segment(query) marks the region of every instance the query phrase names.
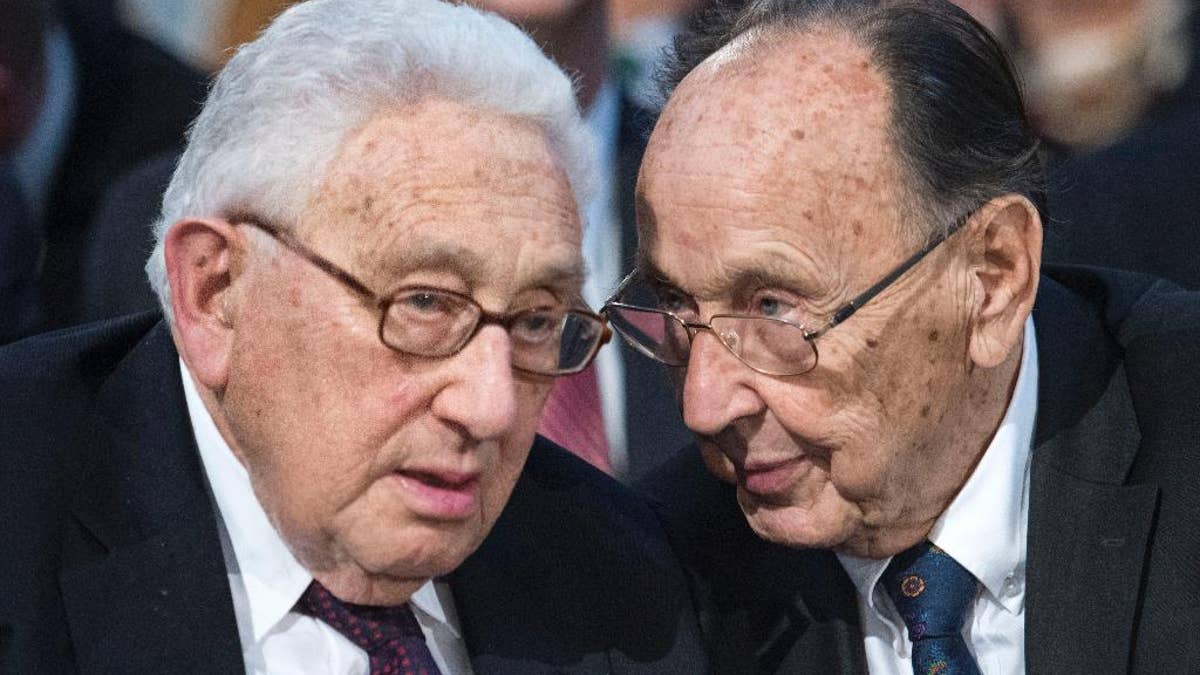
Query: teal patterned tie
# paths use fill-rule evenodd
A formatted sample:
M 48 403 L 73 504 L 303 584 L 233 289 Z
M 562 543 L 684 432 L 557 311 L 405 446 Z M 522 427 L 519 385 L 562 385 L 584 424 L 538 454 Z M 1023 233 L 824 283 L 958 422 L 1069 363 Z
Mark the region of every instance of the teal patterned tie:
M 962 636 L 964 618 L 976 596 L 978 587 L 976 579 L 950 556 L 932 543 L 926 541 L 895 556 L 884 573 L 881 581 L 907 626 L 912 646 L 912 667 L 915 675 L 979 675 L 980 671 Z

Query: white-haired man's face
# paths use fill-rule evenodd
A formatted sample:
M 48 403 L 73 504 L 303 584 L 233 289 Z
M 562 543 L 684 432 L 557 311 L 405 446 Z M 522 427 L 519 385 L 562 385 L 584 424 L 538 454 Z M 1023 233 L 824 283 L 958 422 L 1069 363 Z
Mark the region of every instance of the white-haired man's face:
M 424 581 L 452 570 L 481 543 L 504 507 L 527 456 L 552 379 L 513 371 L 511 338 L 502 325 L 483 324 L 460 352 L 442 359 L 401 355 L 380 342 L 380 312 L 328 273 L 288 248 L 269 251 L 271 242 L 253 227 L 230 223 L 231 236 L 245 243 L 245 254 L 231 263 L 232 282 L 222 315 L 232 327 L 223 353 L 191 356 L 188 365 L 211 387 L 219 427 L 250 475 L 256 495 L 297 558 L 339 597 L 362 604 L 400 603 Z M 374 119 L 346 140 L 292 233 L 301 243 L 382 295 L 405 285 L 442 289 L 471 298 L 487 312 L 502 314 L 573 301 L 581 274 L 580 227 L 571 188 L 543 133 L 530 122 L 432 99 Z

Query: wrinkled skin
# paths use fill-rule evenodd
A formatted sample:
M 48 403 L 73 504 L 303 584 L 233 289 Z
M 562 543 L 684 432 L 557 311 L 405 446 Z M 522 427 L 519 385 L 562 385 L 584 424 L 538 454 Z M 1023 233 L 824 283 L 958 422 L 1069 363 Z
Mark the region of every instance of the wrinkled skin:
M 299 561 L 342 600 L 368 604 L 399 604 L 428 579 L 451 571 L 482 542 L 505 504 L 524 463 L 552 380 L 513 372 L 509 338 L 502 326 L 484 325 L 460 353 L 436 360 L 396 354 L 379 341 L 377 310 L 314 265 L 247 225 L 208 224 L 229 238 L 229 252 L 206 251 L 203 224 L 182 223 L 174 251 L 168 239 L 168 266 L 212 268 L 211 284 L 230 283 L 189 319 L 187 284 L 172 280 L 182 350 L 225 439 L 249 472 L 257 498 Z M 434 99 L 377 116 L 346 139 L 293 231 L 304 244 L 360 278 L 378 294 L 403 285 L 437 286 L 470 296 L 487 311 L 503 314 L 575 297 L 582 273 L 579 220 L 568 181 L 540 130 L 527 122 Z M 428 474 L 456 477 L 466 484 L 456 497 L 430 489 Z
M 865 556 L 886 557 L 922 539 L 969 475 L 1004 412 L 1020 355 L 1019 321 L 1029 314 L 1007 317 L 1003 332 L 988 324 L 997 302 L 986 245 L 990 215 L 1021 217 L 1023 206 L 989 208 L 846 322 L 818 339 L 819 363 L 814 371 L 795 377 L 762 376 L 743 365 L 708 332 L 697 333 L 681 388 L 686 424 L 723 455 L 727 463 L 708 461 L 709 466 L 733 468 L 739 502 L 751 526 L 766 539 L 794 546 L 829 548 Z M 726 48 L 698 68 L 677 87 L 650 140 L 639 183 L 639 225 L 644 256 L 650 267 L 677 289 L 702 319 L 723 311 L 778 316 L 810 326 L 822 326 L 838 307 L 867 288 L 924 244 L 905 226 L 908 178 L 896 161 L 889 128 L 890 94 L 885 79 L 861 47 L 837 30 L 815 30 L 808 34 Z

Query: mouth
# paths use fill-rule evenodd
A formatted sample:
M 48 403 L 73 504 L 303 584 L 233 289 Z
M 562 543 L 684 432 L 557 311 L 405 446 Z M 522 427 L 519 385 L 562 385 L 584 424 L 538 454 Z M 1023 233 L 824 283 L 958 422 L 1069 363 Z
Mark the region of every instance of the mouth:
M 739 485 L 748 493 L 767 500 L 786 496 L 800 474 L 804 472 L 809 465 L 805 456 L 800 456 L 777 461 L 748 463 L 737 469 Z
M 414 469 L 395 470 L 391 476 L 402 492 L 406 502 L 411 510 L 418 515 L 435 520 L 464 520 L 476 513 L 479 507 L 480 495 L 480 474 L 476 472 L 464 472 L 448 470 Z

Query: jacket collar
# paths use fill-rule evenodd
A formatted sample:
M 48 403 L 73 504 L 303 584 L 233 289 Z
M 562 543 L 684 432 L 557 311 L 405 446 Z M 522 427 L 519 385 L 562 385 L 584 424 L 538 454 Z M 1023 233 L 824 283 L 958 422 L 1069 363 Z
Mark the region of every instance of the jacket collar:
M 79 478 L 71 497 L 71 510 L 80 528 L 64 542 L 64 563 L 60 582 L 77 661 L 82 672 L 160 672 L 182 664 L 209 672 L 245 672 L 214 512 L 189 425 L 178 369 L 178 359 L 168 327 L 161 321 L 152 327 L 100 386 L 91 413 L 92 442 L 74 454 L 79 464 L 71 474 Z
M 1147 549 L 1158 493 L 1155 485 L 1124 485 L 1141 440 L 1121 352 L 1096 310 L 1055 281 L 1044 277 L 1034 316 L 1041 357 L 1038 412 L 1031 469 L 1025 634 L 1027 665 L 1029 672 L 1108 672 L 1128 662 Z M 1095 286 L 1081 290 L 1086 295 L 1106 300 Z

